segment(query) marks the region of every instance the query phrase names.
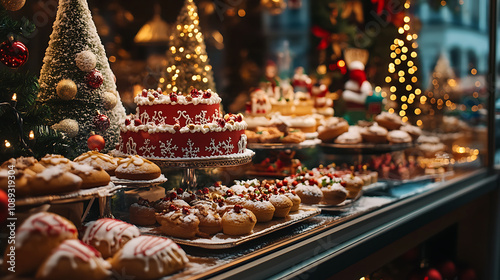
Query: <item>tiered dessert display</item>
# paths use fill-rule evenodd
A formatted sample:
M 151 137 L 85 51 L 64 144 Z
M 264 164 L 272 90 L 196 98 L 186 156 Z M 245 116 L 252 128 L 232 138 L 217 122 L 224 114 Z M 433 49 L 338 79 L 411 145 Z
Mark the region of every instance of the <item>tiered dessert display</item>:
M 196 186 L 195 168 L 218 167 L 231 166 L 249 163 L 254 153 L 247 148 L 247 137 L 244 132 L 247 126 L 241 114 L 236 115 L 230 114 L 222 115 L 220 108 L 221 99 L 218 94 L 209 90 L 204 91 L 195 89 L 183 94 L 173 92 L 167 95 L 158 90 L 144 90 L 134 100 L 137 105 L 137 113 L 127 118 L 121 128 L 119 145 L 117 149 L 117 155 L 140 155 L 155 162 L 162 167 L 171 167 L 184 168 L 184 186 L 192 187 Z

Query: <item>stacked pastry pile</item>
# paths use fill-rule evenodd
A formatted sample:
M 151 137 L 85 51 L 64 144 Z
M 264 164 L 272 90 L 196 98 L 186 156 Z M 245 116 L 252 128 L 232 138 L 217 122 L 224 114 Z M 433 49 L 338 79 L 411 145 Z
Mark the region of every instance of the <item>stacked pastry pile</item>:
M 236 181 L 235 185 L 228 187 L 217 183 L 213 186 L 199 190 L 194 193 L 180 189 L 169 191 L 166 197 L 153 202 L 142 199 L 130 206 L 130 221 L 135 224 L 145 226 L 160 225 L 158 229 L 162 232 L 170 236 L 182 238 L 193 238 L 197 236 L 205 237 L 221 232 L 228 235 L 245 235 L 251 233 L 256 223 L 267 222 L 272 220 L 286 217 L 292 212 L 298 211 L 301 200 L 289 186 L 281 181 L 260 181 L 256 180 Z
M 318 128 L 318 138 L 325 142 L 332 142 L 340 144 L 354 144 L 365 143 L 382 144 L 389 143 L 393 144 L 410 143 L 418 138 L 422 133 L 421 129 L 412 125 L 403 123 L 401 117 L 395 114 L 383 112 L 375 117 L 374 122 L 359 122 L 358 125 L 349 126 L 344 119 L 335 117 L 329 118 L 322 126 Z
M 356 173 L 346 170 L 339 170 L 331 166 L 324 167 L 320 166 L 309 171 L 304 170 L 297 174 L 288 177 L 283 181 L 293 189 L 301 199 L 303 203 L 308 204 L 338 205 L 348 199 L 355 199 L 364 186 L 377 182 L 378 178 L 377 172 L 369 171 L 365 171 Z
M 114 219 L 102 219 L 89 223 L 80 240 L 78 238 L 78 232 L 76 228 L 71 222 L 60 216 L 46 212 L 41 212 L 30 217 L 18 228 L 15 241 L 15 252 L 16 260 L 15 272 L 16 276 L 23 276 L 49 280 L 60 279 L 92 279 L 97 280 L 114 279 L 118 276 L 142 279 L 157 279 L 181 270 L 186 266 L 189 261 L 184 251 L 170 239 L 152 236 L 140 236 L 139 230 L 133 225 Z M 8 269 L 9 254 L 12 250 L 8 249 L 4 256 L 4 269 Z
M 6 190 L 8 186 L 9 176 L 15 175 L 16 195 L 20 197 L 47 195 L 64 193 L 76 191 L 80 189 L 86 189 L 108 185 L 110 181 L 110 176 L 114 176 L 125 179 L 153 179 L 159 177 L 161 174 L 159 167 L 148 161 L 137 156 L 131 156 L 127 158 L 116 158 L 109 155 L 100 153 L 96 151 L 90 151 L 78 157 L 73 161 L 60 155 L 47 155 L 39 161 L 33 157 L 26 157 L 12 158 L 1 165 L 0 170 L 0 188 Z

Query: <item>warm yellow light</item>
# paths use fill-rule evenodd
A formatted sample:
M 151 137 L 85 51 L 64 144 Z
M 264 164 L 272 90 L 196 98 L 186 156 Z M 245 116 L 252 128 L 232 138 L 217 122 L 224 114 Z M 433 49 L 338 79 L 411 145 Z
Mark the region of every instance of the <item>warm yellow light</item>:
M 176 26 L 177 30 L 181 30 L 182 26 L 180 25 L 178 25 Z
M 391 94 L 390 96 L 390 100 L 395 101 L 397 98 L 398 97 L 394 94 Z
M 412 42 L 412 46 L 414 49 L 418 48 L 418 43 L 414 42 L 413 44 Z
M 416 108 L 414 111 L 416 115 L 420 115 L 421 113 L 421 109 L 420 108 Z
M 238 16 L 243 17 L 247 14 L 246 13 L 245 10 L 241 9 L 239 9 L 238 12 Z
M 407 1 L 404 5 L 405 9 L 409 9 L 410 7 L 410 3 L 408 2 Z
M 408 100 L 408 104 L 412 104 L 414 101 L 414 99 L 409 98 Z
M 398 32 L 398 33 L 403 34 L 404 32 L 404 28 L 403 27 L 399 27 Z
M 35 136 L 33 131 L 32 129 L 29 133 L 29 135 L 28 135 L 30 140 L 33 140 Z
M 443 0 L 439 3 L 443 6 L 447 5 L 446 4 L 446 1 L 444 0 Z
M 414 74 L 414 70 L 411 68 L 409 69 L 408 70 L 409 75 L 410 74 Z
M 399 76 L 404 76 L 405 74 L 406 73 L 402 70 L 401 69 L 398 73 Z
M 342 68 L 343 66 L 344 68 L 346 64 L 344 60 L 339 60 L 337 63 L 338 66 Z
M 400 59 L 395 59 L 395 64 L 398 65 L 402 62 L 401 61 Z
M 408 91 L 412 90 L 412 86 L 411 85 L 407 85 L 406 88 L 407 92 Z
M 401 49 L 399 48 L 398 47 L 395 51 L 396 54 L 400 54 L 401 53 Z
M 403 53 L 407 53 L 408 52 L 408 48 L 405 46 L 401 48 L 401 49 Z
M 425 96 L 422 96 L 420 99 L 420 103 L 422 104 L 426 104 L 425 103 L 427 99 Z
M 473 75 L 476 75 L 477 73 L 477 71 L 474 67 L 471 71 L 472 76 Z
M 17 101 L 17 95 L 15 92 L 12 97 L 12 101 Z
M 390 89 L 391 92 L 396 92 L 396 87 L 395 86 L 391 86 Z
M 407 23 L 410 21 L 410 17 L 409 16 L 405 16 L 404 18 L 404 22 Z
M 175 92 L 177 92 L 178 88 L 175 86 L 171 89 Z
M 400 111 L 399 114 L 401 117 L 405 116 L 406 114 L 406 112 L 404 111 Z
M 422 126 L 423 122 L 421 120 L 417 120 L 417 123 L 416 121 L 417 126 Z
M 417 56 L 417 54 L 414 50 L 411 54 L 411 57 L 416 58 Z
M 404 25 L 404 30 L 408 31 L 410 28 L 411 27 L 407 24 Z
M 403 54 L 402 56 L 401 54 L 401 59 L 402 61 L 406 61 L 407 57 L 407 56 Z
M 402 104 L 401 108 L 402 110 L 406 110 L 408 107 L 408 105 L 406 104 Z
M 390 68 L 387 70 L 391 73 L 394 73 L 395 72 L 395 68 Z
M 402 120 L 404 123 L 408 122 L 408 117 L 406 116 L 405 115 L 402 119 Z
M 390 83 L 392 79 L 390 79 L 392 78 L 388 76 L 385 78 L 385 82 L 388 83 Z
M 405 82 L 405 78 L 404 77 L 400 77 L 399 80 L 400 83 L 404 83 Z
M 395 50 L 397 46 L 393 44 L 393 46 L 392 44 L 390 48 L 393 52 Z
M 376 86 L 375 89 L 376 92 L 380 92 L 381 91 L 381 87 L 380 86 Z
M 400 98 L 402 102 L 406 102 L 407 98 L 406 96 L 401 96 L 401 98 Z
M 164 83 L 165 81 L 165 80 L 162 76 L 159 80 L 160 83 Z
M 413 39 L 417 39 L 418 37 L 418 35 L 417 34 L 413 34 Z
M 408 34 L 406 38 L 409 42 L 410 41 L 412 40 L 412 35 Z
M 209 82 L 208 81 L 208 79 L 206 77 L 201 80 L 205 83 Z
M 415 77 L 412 77 L 411 81 L 414 83 L 416 83 L 418 81 L 417 77 L 413 76 Z
M 11 147 L 11 143 L 7 140 L 5 140 L 4 143 L 6 148 L 10 148 Z
M 395 58 L 397 56 L 396 53 L 392 52 L 391 52 L 390 56 L 391 58 Z
M 446 104 L 447 107 L 450 107 L 452 103 L 450 100 L 447 100 L 445 104 Z
M 192 78 L 193 81 L 196 81 L 197 77 L 196 79 L 196 76 L 193 75 Z
M 404 41 L 403 40 L 399 40 L 398 43 L 398 45 L 402 47 L 404 45 Z
M 179 52 L 183 52 L 184 50 L 183 46 L 182 48 L 181 46 L 179 49 Z
M 407 66 L 410 67 L 412 67 L 414 65 L 413 60 L 412 62 L 411 60 L 407 62 Z
M 478 81 L 476 81 L 475 84 L 476 87 L 480 87 L 481 85 L 482 84 Z
M 473 96 L 474 98 L 478 98 L 478 92 L 473 92 Z
M 388 112 L 392 114 L 393 112 L 394 114 L 394 110 L 395 109 L 392 108 L 388 109 Z
M 384 99 L 387 95 L 388 94 L 384 91 L 383 92 L 382 90 L 381 95 Z

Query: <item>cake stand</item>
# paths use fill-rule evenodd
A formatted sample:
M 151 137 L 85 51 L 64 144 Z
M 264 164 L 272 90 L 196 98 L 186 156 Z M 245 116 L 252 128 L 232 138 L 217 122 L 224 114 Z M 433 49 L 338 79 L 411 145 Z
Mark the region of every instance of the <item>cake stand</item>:
M 246 149 L 244 153 L 227 156 L 200 158 L 189 158 L 169 159 L 147 158 L 156 164 L 161 168 L 183 168 L 183 175 L 181 183 L 182 187 L 193 191 L 197 185 L 197 179 L 195 173 L 196 169 L 206 168 L 229 167 L 237 166 L 246 164 L 250 162 L 255 153 L 251 149 Z

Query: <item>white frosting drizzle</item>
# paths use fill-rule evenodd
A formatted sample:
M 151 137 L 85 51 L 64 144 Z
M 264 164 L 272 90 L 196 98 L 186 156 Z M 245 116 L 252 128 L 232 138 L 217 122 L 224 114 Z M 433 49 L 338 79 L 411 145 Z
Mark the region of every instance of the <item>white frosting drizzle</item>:
M 77 270 L 78 264 L 76 261 L 77 258 L 84 262 L 89 264 L 90 269 L 94 270 L 99 267 L 110 269 L 111 265 L 103 259 L 100 256 L 98 252 L 76 239 L 66 240 L 62 243 L 53 252 L 47 260 L 46 260 L 44 268 L 42 272 L 42 276 L 47 276 L 58 264 L 62 259 L 69 259 L 72 269 Z
M 135 226 L 119 220 L 107 218 L 99 219 L 99 220 L 88 223 L 85 233 L 82 239 L 82 241 L 89 245 L 93 239 L 98 247 L 101 241 L 107 241 L 109 248 L 108 246 L 110 252 L 116 252 L 122 244 L 123 240 L 123 237 L 128 237 L 130 240 L 140 235 L 140 230 Z
M 181 133 L 190 133 L 201 132 L 205 134 L 209 132 L 237 131 L 246 129 L 248 125 L 244 120 L 240 122 L 234 122 L 234 124 L 228 123 L 227 121 L 223 127 L 221 127 L 215 122 L 210 123 L 201 125 L 192 124 L 189 126 L 184 126 L 178 131 L 174 130 L 174 125 L 164 124 L 159 125 L 151 124 L 145 124 L 137 126 L 134 126 L 133 123 L 126 125 L 121 126 L 121 132 L 133 131 L 132 132 L 146 131 L 150 134 L 157 133 L 163 133 L 168 132 L 174 134 L 178 132 Z
M 173 262 L 182 263 L 187 263 L 188 261 L 187 257 L 182 249 L 172 241 L 170 239 L 161 237 L 144 235 L 135 238 L 125 244 L 121 252 L 120 259 L 138 259 L 143 261 L 145 266 L 145 271 L 150 271 L 150 261 L 156 262 L 156 264 L 159 273 L 163 273 L 164 267 L 165 265 Z
M 77 231 L 74 225 L 69 222 L 63 218 L 57 215 L 51 213 L 45 212 L 41 212 L 36 214 L 29 217 L 20 227 L 17 232 L 16 238 L 16 242 L 18 246 L 22 246 L 25 241 L 34 233 L 38 233 L 46 236 L 57 235 L 61 235 L 66 238 L 72 237 Z

